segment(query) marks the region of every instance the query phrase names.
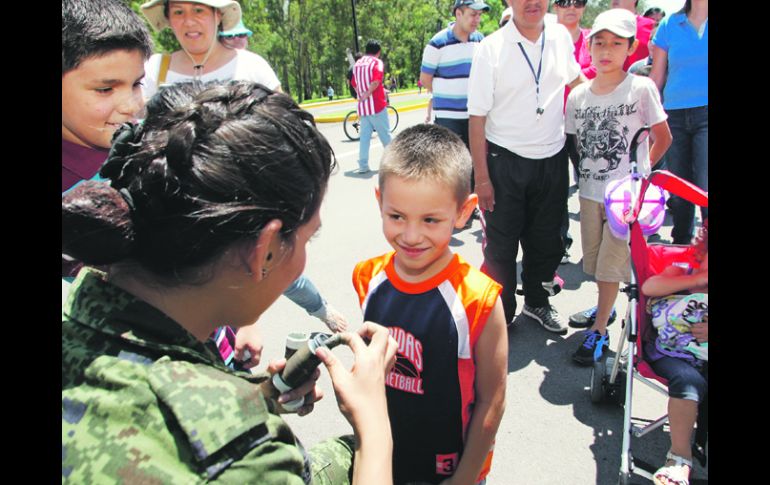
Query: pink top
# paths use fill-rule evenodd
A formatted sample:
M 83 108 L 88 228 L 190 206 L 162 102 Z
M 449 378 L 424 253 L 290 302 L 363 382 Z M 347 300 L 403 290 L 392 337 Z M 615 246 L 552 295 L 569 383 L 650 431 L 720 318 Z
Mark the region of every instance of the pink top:
M 574 44 L 574 55 L 576 60 L 580 66 L 583 74 L 587 79 L 593 79 L 596 75 L 596 68 L 591 64 L 592 60 L 588 44 L 588 34 L 590 33 L 590 29 L 579 28 L 580 32 L 579 37 Z M 566 101 L 570 91 L 570 87 L 566 87 L 564 100 L 566 109 Z
M 651 39 L 651 34 L 655 23 L 652 19 L 637 15 L 637 32 L 635 37 L 638 42 L 638 46 L 635 52 L 627 58 L 623 68 L 626 72 L 632 64 L 638 60 L 645 59 L 649 56 L 649 47 L 648 45 Z

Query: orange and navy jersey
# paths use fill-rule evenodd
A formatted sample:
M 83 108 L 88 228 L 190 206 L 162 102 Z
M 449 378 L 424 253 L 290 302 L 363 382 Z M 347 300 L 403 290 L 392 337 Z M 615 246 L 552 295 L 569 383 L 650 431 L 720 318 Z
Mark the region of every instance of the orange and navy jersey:
M 468 264 L 458 255 L 437 275 L 423 282 L 411 283 L 402 280 L 395 272 L 392 252 L 357 264 L 353 274 L 353 283 L 358 295 L 365 319 L 385 326 L 398 344 L 397 363 L 386 379 L 386 391 L 394 445 L 393 456 L 394 482 L 419 481 L 437 483 L 454 473 L 462 454 L 464 440 L 475 400 L 475 345 L 501 292 L 501 285 Z M 488 474 L 492 453 L 491 449 L 478 480 Z

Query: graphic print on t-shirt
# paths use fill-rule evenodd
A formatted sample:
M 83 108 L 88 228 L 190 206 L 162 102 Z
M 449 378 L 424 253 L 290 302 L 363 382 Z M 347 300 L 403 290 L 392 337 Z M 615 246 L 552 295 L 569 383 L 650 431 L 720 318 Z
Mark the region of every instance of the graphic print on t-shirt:
M 575 119 L 584 121 L 577 130 L 578 148 L 580 154 L 579 175 L 582 179 L 591 178 L 598 181 L 604 181 L 610 178 L 609 173 L 617 169 L 621 163 L 622 158 L 628 154 L 630 128 L 620 121 L 619 117 L 632 115 L 637 112 L 637 102 L 603 107 L 591 107 L 584 109 L 576 108 Z
M 397 359 L 393 369 L 389 373 L 386 379 L 386 386 L 403 391 L 421 395 L 424 394 L 422 377 L 423 363 L 423 347 L 422 342 L 411 333 L 399 327 L 389 327 L 388 329 L 391 336 L 398 342 Z

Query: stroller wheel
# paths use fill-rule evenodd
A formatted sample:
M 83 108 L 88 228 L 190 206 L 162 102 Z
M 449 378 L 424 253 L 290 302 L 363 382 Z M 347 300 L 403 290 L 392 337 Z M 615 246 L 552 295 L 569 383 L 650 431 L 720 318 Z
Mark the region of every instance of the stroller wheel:
M 602 402 L 605 396 L 605 391 L 604 387 L 605 379 L 605 361 L 600 360 L 595 362 L 591 371 L 590 395 L 592 403 L 596 404 Z

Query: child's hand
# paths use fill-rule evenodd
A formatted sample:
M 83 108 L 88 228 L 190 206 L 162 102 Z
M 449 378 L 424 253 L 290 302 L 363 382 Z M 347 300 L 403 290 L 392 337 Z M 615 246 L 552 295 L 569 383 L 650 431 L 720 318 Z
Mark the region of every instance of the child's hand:
M 708 269 L 707 269 L 697 272 L 696 275 L 696 282 L 697 288 L 708 288 Z
M 691 328 L 692 335 L 694 336 L 699 343 L 703 343 L 708 342 L 708 322 L 700 322 L 692 325 Z
M 234 358 L 239 361 L 244 361 L 244 357 L 245 351 L 248 351 L 249 357 L 244 363 L 243 367 L 249 369 L 258 365 L 260 361 L 263 348 L 261 336 L 257 328 L 257 323 L 238 328 L 236 332 L 234 354 Z

